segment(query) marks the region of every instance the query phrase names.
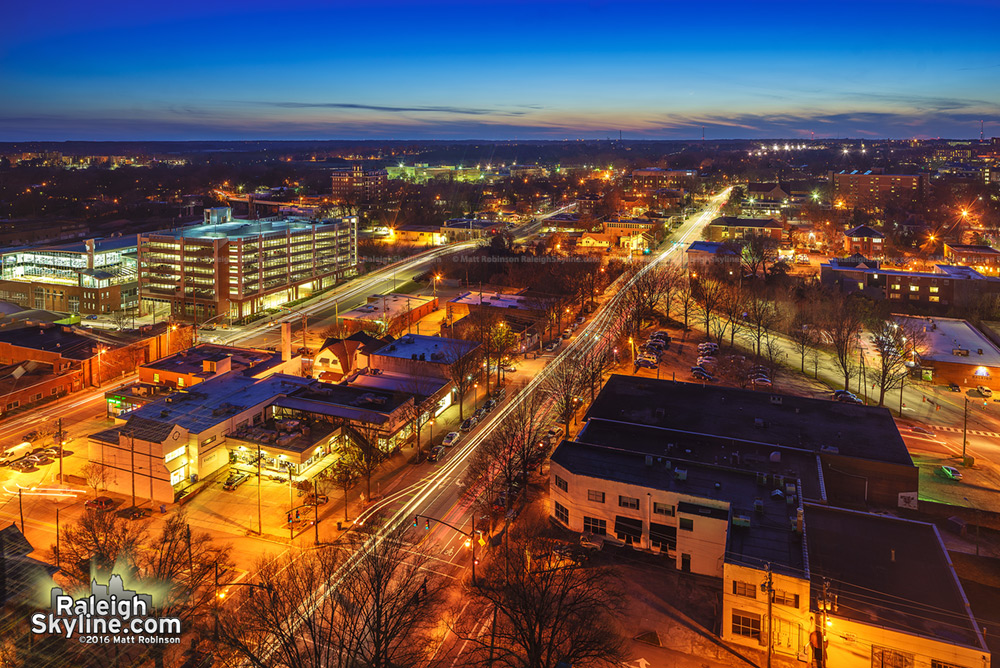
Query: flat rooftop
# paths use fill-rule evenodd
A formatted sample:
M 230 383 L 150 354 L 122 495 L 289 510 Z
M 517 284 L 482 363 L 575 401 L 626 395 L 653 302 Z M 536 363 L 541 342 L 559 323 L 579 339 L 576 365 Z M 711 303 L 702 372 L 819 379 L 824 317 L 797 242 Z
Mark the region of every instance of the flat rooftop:
M 276 352 L 211 344 L 200 344 L 196 346 L 143 365 L 144 368 L 160 371 L 187 374 L 201 374 L 203 370 L 203 362 L 210 361 L 217 362 L 227 358 L 231 358 L 231 371 L 241 371 L 252 368 L 256 372 L 259 365 L 267 365 L 281 361 L 281 352 Z
M 141 427 L 144 433 L 148 432 L 162 439 L 166 437 L 173 425 L 181 426 L 193 434 L 199 434 L 211 427 L 228 420 L 234 415 L 248 408 L 270 402 L 296 390 L 312 380 L 278 373 L 261 380 L 246 376 L 238 372 L 231 372 L 218 377 L 210 379 L 190 390 L 176 392 L 145 405 L 132 412 L 125 425 L 93 435 L 96 440 L 107 440 L 107 436 L 113 436 L 117 443 L 117 432 L 129 433 L 131 429 Z M 142 438 L 138 430 L 136 436 Z
M 0 330 L 0 342 L 7 343 L 13 346 L 60 354 L 63 358 L 75 360 L 84 360 L 96 356 L 98 348 L 103 346 L 97 338 L 76 332 L 70 327 L 46 325 L 44 326 L 25 326 L 14 329 Z
M 450 300 L 451 303 L 461 304 L 469 306 L 489 306 L 499 308 L 530 309 L 531 299 L 523 295 L 502 293 L 493 291 L 470 291 L 461 294 Z
M 938 638 L 987 651 L 947 552 L 934 525 L 886 516 L 808 504 L 804 507 L 810 570 L 814 590 L 822 585 L 824 577 L 830 579 L 831 593 L 837 596 L 837 608 L 831 615 L 896 629 L 901 632 Z
M 394 392 L 414 394 L 422 400 L 433 395 L 442 389 L 451 382 L 445 379 L 429 377 L 421 377 L 399 374 L 387 374 L 381 373 L 376 375 L 360 373 L 346 384 L 351 387 L 366 388 Z
M 274 402 L 274 406 L 295 411 L 382 424 L 388 421 L 390 415 L 412 399 L 412 395 L 407 393 L 381 389 L 324 383 L 319 381 L 311 381 L 306 385 Z
M 818 500 L 825 500 L 825 493 L 819 471 L 819 453 L 756 441 L 754 433 L 749 433 L 742 439 L 715 437 L 670 429 L 595 418 L 590 418 L 575 438 L 577 442 L 619 448 L 651 455 L 677 462 L 692 462 L 795 478 L 801 481 L 803 498 Z
M 612 375 L 588 411 L 584 419 L 597 418 L 672 429 L 695 435 L 702 434 L 731 439 L 741 439 L 817 452 L 835 450 L 843 455 L 912 466 L 912 461 L 888 409 L 825 400 L 731 388 L 618 375 Z
M 162 236 L 174 238 L 201 239 L 209 240 L 216 239 L 226 239 L 230 240 L 276 234 L 284 234 L 290 231 L 299 231 L 339 226 L 343 220 L 316 221 L 306 218 L 288 217 L 279 219 L 257 220 L 233 219 L 226 223 L 211 224 L 197 223 L 173 230 L 159 230 L 143 236 Z
M 372 295 L 367 303 L 349 311 L 339 313 L 342 319 L 374 321 L 383 320 L 392 320 L 435 300 L 437 298 L 393 293 L 384 295 Z
M 229 438 L 260 445 L 266 448 L 275 447 L 286 451 L 301 453 L 328 439 L 339 427 L 323 420 L 305 420 L 288 418 L 270 419 L 262 425 L 247 424 L 234 430 L 227 435 Z
M 647 465 L 645 454 L 617 448 L 563 441 L 552 455 L 551 461 L 578 475 L 626 483 L 725 503 L 730 508 L 714 513 L 729 523 L 726 558 L 755 565 L 770 562 L 777 567 L 799 574 L 806 568 L 801 537 L 792 530 L 790 519 L 796 516 L 798 504 L 789 504 L 784 497 L 771 497 L 771 488 L 758 486 L 755 473 L 723 467 L 686 462 L 680 465 L 654 458 L 652 465 Z M 748 517 L 751 523 L 749 528 L 731 526 L 730 517 L 736 515 Z M 674 473 L 677 468 L 686 471 L 686 479 L 680 480 Z M 753 505 L 757 499 L 763 502 L 762 512 L 756 512 Z
M 958 244 L 946 243 L 946 246 L 951 249 L 963 253 L 974 253 L 994 255 L 1000 255 L 1000 251 L 988 245 L 962 244 Z
M 965 320 L 933 317 L 928 318 L 893 316 L 901 322 L 907 322 L 910 326 L 922 328 L 924 340 L 919 355 L 922 360 L 928 361 L 947 362 L 972 366 L 1000 367 L 1000 350 L 982 333 Z M 955 355 L 955 350 L 968 351 L 967 355 Z
M 371 355 L 376 358 L 383 357 L 402 359 L 413 359 L 414 355 L 422 361 L 444 364 L 451 364 L 480 346 L 478 342 L 466 340 L 424 335 L 406 334 L 395 341 L 378 349 Z M 377 359 L 373 359 L 372 364 L 377 367 Z

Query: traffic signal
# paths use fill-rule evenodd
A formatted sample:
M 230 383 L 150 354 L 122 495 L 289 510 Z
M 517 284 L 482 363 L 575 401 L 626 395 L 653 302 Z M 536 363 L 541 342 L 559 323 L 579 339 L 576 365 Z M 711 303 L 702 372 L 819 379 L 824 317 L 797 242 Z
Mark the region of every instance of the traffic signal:
M 413 526 L 414 528 L 418 526 L 418 516 L 415 515 L 414 518 L 413 522 Z
M 425 520 L 425 530 L 429 530 L 430 528 L 430 526 L 429 519 L 427 520 Z

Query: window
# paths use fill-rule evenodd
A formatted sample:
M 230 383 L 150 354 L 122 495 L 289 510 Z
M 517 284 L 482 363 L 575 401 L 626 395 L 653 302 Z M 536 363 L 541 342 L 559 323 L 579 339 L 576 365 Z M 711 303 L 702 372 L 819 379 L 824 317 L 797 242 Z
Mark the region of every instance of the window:
M 921 289 L 919 285 L 913 285 L 911 284 L 908 289 L 912 292 L 917 292 Z
M 674 516 L 674 506 L 668 504 L 653 502 L 653 513 L 663 515 L 670 516 Z
M 939 292 L 939 288 L 935 286 L 933 286 L 929 288 L 929 292 L 932 293 L 937 293 Z
M 746 582 L 733 580 L 733 594 L 739 596 L 748 597 L 746 598 L 756 599 L 756 593 L 757 589 L 754 584 Z
M 169 462 L 183 455 L 184 455 L 186 448 L 183 446 L 169 453 L 164 456 L 164 463 Z
M 564 524 L 569 524 L 569 516 L 568 509 L 557 502 L 556 501 L 554 505 L 555 509 L 555 518 Z
M 160 377 L 158 373 L 154 373 L 153 378 L 153 382 L 155 383 L 159 383 L 160 381 Z
M 605 493 L 602 491 L 592 490 L 588 490 L 588 501 L 600 503 L 605 503 Z
M 206 439 L 201 442 L 201 446 L 206 446 L 212 443 L 217 439 L 217 435 L 213 435 Z
M 959 665 L 932 659 L 931 662 L 931 668 L 965 668 Z
M 895 283 L 890 286 L 892 290 L 899 290 L 901 289 L 901 285 L 899 283 Z
M 873 646 L 871 664 L 872 668 L 913 668 L 914 662 L 914 655 L 896 650 Z
M 687 518 L 679 518 L 679 529 L 687 531 L 693 531 L 693 519 Z
M 566 481 L 557 475 L 555 477 L 555 483 L 556 487 L 557 487 L 563 491 L 568 491 L 568 485 Z
M 623 496 L 619 496 L 619 506 L 625 508 L 634 509 L 639 510 L 639 499 L 631 497 Z
M 799 595 L 797 594 L 781 590 L 774 590 L 772 593 L 772 602 L 779 605 L 783 605 L 795 608 L 799 608 Z
M 734 610 L 732 617 L 732 634 L 760 640 L 761 636 L 761 619 L 760 615 L 742 611 Z
M 936 303 L 940 301 L 940 297 L 938 296 L 930 296 L 929 299 L 930 302 Z
M 606 535 L 606 520 L 584 516 L 583 521 L 584 531 L 592 533 L 596 535 Z

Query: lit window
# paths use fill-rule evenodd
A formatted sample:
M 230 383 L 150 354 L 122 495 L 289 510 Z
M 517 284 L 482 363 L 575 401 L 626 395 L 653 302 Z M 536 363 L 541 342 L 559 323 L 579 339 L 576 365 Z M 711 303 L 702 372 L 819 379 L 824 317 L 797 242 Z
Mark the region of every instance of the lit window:
M 166 463 L 171 461 L 181 456 L 185 453 L 185 447 L 181 447 L 169 453 L 164 456 L 164 462 Z
M 911 284 L 908 289 L 912 292 L 917 292 L 920 290 L 920 286 Z
M 930 293 L 937 293 L 939 292 L 939 288 L 935 286 L 936 287 L 930 287 L 929 289 Z

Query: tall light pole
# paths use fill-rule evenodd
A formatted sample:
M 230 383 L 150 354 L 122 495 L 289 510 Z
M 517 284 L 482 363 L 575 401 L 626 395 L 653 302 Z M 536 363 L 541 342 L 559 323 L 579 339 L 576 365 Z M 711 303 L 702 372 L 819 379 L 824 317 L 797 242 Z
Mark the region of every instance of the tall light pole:
M 968 416 L 968 409 L 969 401 L 966 395 L 964 404 L 963 427 L 962 463 L 964 467 L 966 463 L 967 432 Z

